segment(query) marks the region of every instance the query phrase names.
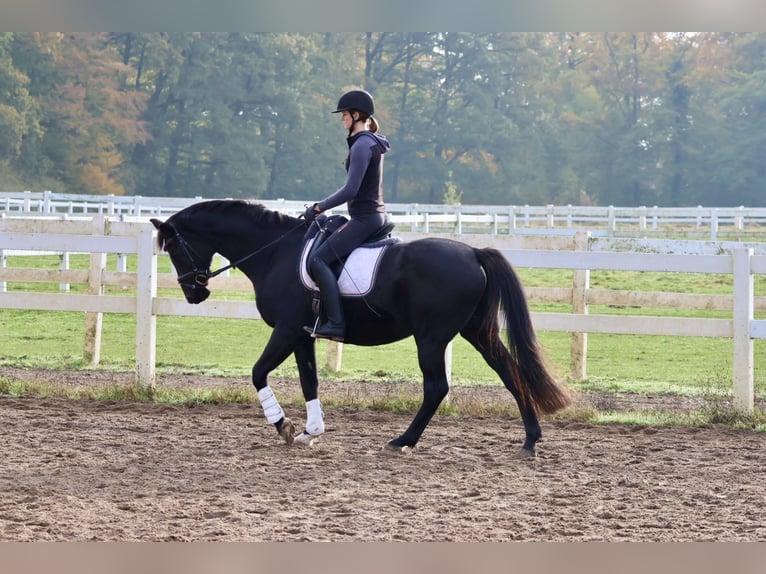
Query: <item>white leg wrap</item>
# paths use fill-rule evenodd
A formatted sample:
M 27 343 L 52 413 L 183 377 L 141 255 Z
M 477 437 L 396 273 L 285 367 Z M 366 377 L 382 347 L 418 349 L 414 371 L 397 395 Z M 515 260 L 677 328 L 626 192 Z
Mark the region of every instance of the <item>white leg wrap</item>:
M 268 422 L 273 424 L 284 418 L 284 412 L 270 387 L 268 385 L 258 391 L 258 397 L 262 406 L 265 416 Z
M 317 436 L 323 434 L 325 430 L 325 427 L 323 419 L 323 413 L 319 399 L 316 399 L 306 402 L 307 418 L 305 431 L 312 436 Z

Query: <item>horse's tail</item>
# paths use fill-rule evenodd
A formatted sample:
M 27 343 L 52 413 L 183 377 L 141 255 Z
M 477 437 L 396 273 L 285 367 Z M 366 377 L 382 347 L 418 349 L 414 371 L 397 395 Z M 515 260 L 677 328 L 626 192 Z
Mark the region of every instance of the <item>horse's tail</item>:
M 572 399 L 566 389 L 558 383 L 547 367 L 545 358 L 534 331 L 527 302 L 520 279 L 510 263 L 498 250 L 492 248 L 476 249 L 477 257 L 486 274 L 487 284 L 481 305 L 484 322 L 481 328 L 498 336 L 498 308 L 502 309 L 507 331 L 507 345 L 510 356 L 510 369 L 522 404 L 533 407 L 539 414 L 547 414 L 555 412 L 571 404 Z

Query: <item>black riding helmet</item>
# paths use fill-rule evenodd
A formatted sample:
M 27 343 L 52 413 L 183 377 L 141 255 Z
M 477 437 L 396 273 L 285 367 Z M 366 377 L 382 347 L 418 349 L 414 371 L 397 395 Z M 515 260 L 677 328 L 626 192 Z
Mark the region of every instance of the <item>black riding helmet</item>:
M 337 108 L 331 113 L 337 113 L 345 111 L 357 110 L 369 117 L 374 114 L 374 100 L 371 94 L 364 90 L 350 90 L 343 94 L 338 101 Z

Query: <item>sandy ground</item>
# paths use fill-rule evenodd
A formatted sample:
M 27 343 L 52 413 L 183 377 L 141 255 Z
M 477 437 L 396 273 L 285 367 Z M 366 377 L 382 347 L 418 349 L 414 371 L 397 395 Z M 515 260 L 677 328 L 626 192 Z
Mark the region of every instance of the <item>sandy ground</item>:
M 513 458 L 524 437 L 521 422 L 509 416 L 465 417 L 436 416 L 410 455 L 385 455 L 380 448 L 409 424 L 412 415 L 348 409 L 326 409 L 327 432 L 314 447 L 286 447 L 255 405 L 206 405 L 187 407 L 128 402 L 17 398 L 0 396 L 0 540 L 23 541 L 141 540 L 268 541 L 587 541 L 766 541 L 766 451 L 763 434 L 721 428 L 660 428 L 545 421 L 537 459 L 521 461 Z M 115 381 L 115 374 L 47 372 L 0 368 L 0 376 L 93 384 Z M 599 399 L 628 408 L 630 400 L 667 409 L 675 399 L 637 396 Z M 174 376 L 159 384 L 198 386 L 247 383 L 239 380 L 214 381 Z M 348 383 L 334 392 L 371 392 L 369 385 L 358 390 Z M 287 412 L 302 426 L 304 412 L 292 406 Z M 486 400 L 509 400 L 491 391 L 486 391 Z

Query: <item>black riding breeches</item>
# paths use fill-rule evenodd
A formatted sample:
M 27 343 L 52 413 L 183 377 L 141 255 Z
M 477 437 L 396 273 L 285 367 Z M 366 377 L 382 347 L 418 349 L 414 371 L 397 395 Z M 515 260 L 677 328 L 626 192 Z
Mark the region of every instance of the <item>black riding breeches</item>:
M 385 224 L 387 215 L 380 213 L 375 213 L 361 217 L 356 217 L 350 220 L 335 232 L 318 248 L 313 256 L 309 266 L 311 267 L 317 259 L 329 265 L 339 260 L 349 254 Z

